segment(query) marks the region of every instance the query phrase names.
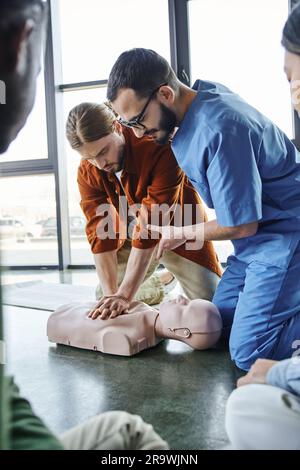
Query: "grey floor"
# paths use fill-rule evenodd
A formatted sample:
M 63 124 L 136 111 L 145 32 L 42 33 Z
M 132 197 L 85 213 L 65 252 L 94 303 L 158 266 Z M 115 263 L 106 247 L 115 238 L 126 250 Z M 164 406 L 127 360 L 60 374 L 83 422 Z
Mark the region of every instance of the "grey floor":
M 172 449 L 214 449 L 222 447 L 227 443 L 224 425 L 224 414 L 226 401 L 236 383 L 236 372 L 224 345 L 209 351 L 194 351 L 184 344 L 173 341 L 164 341 L 152 350 L 145 351 L 134 357 L 128 358 L 106 355 L 97 352 L 80 350 L 64 346 L 58 346 L 48 343 L 46 335 L 46 324 L 49 312 L 8 306 L 4 308 L 7 350 L 7 371 L 13 374 L 25 397 L 29 398 L 35 410 L 55 433 L 60 433 L 103 411 L 123 409 L 129 412 L 141 415 L 146 421 L 151 422 L 164 439 L 168 441 Z M 4 274 L 3 283 L 30 280 L 38 278 L 50 282 L 71 282 L 90 285 L 95 279 L 95 272 L 67 272 L 63 277 L 56 272 L 33 273 Z

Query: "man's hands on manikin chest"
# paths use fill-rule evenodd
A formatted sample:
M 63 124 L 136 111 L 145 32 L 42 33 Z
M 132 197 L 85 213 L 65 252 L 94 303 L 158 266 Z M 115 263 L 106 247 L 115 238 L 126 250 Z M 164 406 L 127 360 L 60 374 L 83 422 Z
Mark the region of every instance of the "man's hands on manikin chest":
M 94 320 L 99 317 L 102 319 L 114 318 L 122 314 L 128 314 L 130 306 L 141 284 L 143 283 L 151 261 L 153 253 L 156 249 L 156 246 L 146 249 L 140 249 L 132 247 L 128 260 L 125 274 L 122 282 L 118 288 L 117 285 L 117 258 L 114 259 L 115 267 L 113 274 L 111 277 L 112 280 L 111 285 L 116 287 L 104 291 L 104 295 L 99 301 L 97 305 L 90 311 L 88 316 Z M 103 268 L 98 264 L 98 270 L 101 275 L 100 279 L 103 278 Z

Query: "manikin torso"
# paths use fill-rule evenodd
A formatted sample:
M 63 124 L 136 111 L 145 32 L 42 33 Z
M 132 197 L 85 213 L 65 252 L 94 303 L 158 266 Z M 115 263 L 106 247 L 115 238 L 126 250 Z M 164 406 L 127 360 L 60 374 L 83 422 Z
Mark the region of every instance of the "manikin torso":
M 160 342 L 162 338 L 170 338 L 183 341 L 196 349 L 206 349 L 214 345 L 220 336 L 222 327 L 221 317 L 216 307 L 210 302 L 201 299 L 190 301 L 179 295 L 177 300 L 161 303 L 159 311 L 143 303 L 135 301 L 131 304 L 128 314 L 121 315 L 113 319 L 102 320 L 99 316 L 95 321 L 88 317 L 88 312 L 95 306 L 95 302 L 64 304 L 49 317 L 47 328 L 47 334 L 50 341 L 55 343 L 64 344 L 80 348 L 96 350 L 105 353 L 129 356 L 133 355 L 145 349 L 151 348 Z
M 152 308 L 142 302 L 133 301 L 128 314 L 119 316 L 113 319 L 109 319 L 103 320 L 99 318 L 93 320 L 87 316 L 90 310 L 94 308 L 97 303 L 93 302 L 68 304 L 62 306 L 49 317 L 47 328 L 47 334 L 50 341 L 58 343 L 86 349 L 91 349 L 106 353 L 129 356 L 154 346 L 161 341 L 155 334 L 154 328 L 156 319 L 159 313 L 156 309 Z

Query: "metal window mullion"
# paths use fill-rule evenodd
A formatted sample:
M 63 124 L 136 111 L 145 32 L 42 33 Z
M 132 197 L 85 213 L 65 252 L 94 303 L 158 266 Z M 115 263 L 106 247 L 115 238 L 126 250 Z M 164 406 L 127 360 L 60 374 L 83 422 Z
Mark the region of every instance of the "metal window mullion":
M 188 5 L 188 0 L 169 0 L 169 20 L 170 38 L 171 60 L 171 64 L 180 81 L 189 86 L 190 86 L 190 58 L 189 35 Z
M 63 83 L 58 86 L 58 90 L 62 92 L 70 92 L 84 90 L 101 88 L 105 88 L 108 84 L 108 80 L 106 78 L 105 80 L 87 81 L 83 82 L 69 83 Z
M 46 100 L 48 131 L 48 139 L 49 153 L 53 162 L 55 179 L 56 195 L 56 207 L 58 246 L 59 269 L 62 270 L 68 267 L 71 263 L 70 235 L 69 230 L 68 192 L 67 183 L 67 165 L 64 144 L 64 132 L 65 124 L 63 120 L 63 96 L 58 90 L 58 84 L 62 82 L 61 51 L 59 19 L 59 5 L 58 0 L 48 0 L 49 8 L 49 25 L 46 56 Z
M 5 162 L 1 165 L 0 172 L 2 177 L 26 176 L 30 175 L 43 174 L 53 173 L 54 169 L 53 168 L 53 164 L 46 159 L 44 160 L 36 160 L 35 164 L 34 161 L 21 161 L 22 165 L 18 165 L 14 162 Z

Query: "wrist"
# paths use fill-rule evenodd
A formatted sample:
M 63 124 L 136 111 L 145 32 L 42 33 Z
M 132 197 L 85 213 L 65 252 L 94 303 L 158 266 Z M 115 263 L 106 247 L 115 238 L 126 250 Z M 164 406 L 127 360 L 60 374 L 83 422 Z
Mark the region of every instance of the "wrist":
M 103 291 L 103 295 L 106 296 L 116 295 L 116 294 L 118 290 L 118 288 L 117 287 L 113 288 L 109 288 L 111 287 L 107 288 L 104 288 Z
M 196 239 L 196 235 L 195 230 L 193 226 L 184 226 L 183 229 L 183 239 L 186 243 L 186 241 L 191 241 Z
M 133 292 L 127 291 L 127 290 L 123 288 L 119 288 L 115 294 L 116 295 L 122 298 L 123 298 L 123 300 L 130 302 L 133 300 L 134 296 L 135 295 L 131 293 Z

